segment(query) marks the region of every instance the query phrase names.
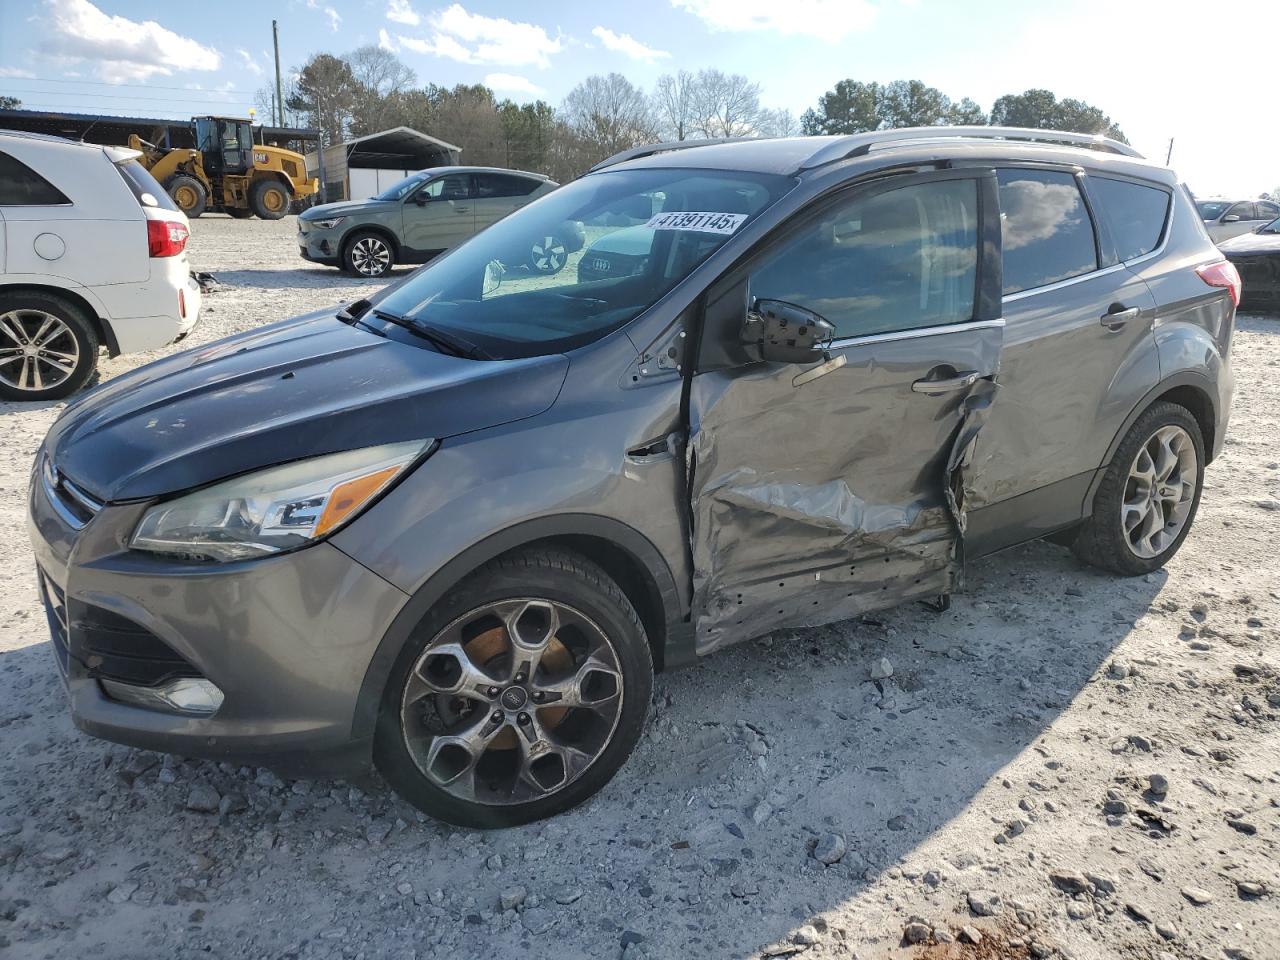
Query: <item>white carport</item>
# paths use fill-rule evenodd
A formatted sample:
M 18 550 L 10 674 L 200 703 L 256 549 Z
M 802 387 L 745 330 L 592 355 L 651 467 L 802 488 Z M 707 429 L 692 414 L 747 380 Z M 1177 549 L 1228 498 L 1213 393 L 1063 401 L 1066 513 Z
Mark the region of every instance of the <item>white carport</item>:
M 408 127 L 401 126 L 345 141 L 306 155 L 308 175 L 322 177 L 323 202 L 369 197 L 413 172 L 430 167 L 458 164 L 462 148 Z

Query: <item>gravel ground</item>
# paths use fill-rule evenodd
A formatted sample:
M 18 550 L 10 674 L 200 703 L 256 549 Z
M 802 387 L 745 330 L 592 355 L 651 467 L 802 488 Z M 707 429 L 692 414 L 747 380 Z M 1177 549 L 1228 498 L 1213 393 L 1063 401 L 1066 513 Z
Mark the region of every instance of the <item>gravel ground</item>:
M 1242 316 L 1235 340 L 1237 400 L 1225 454 L 1211 469 L 1196 529 L 1167 572 L 1128 581 L 1085 569 L 1060 548 L 1036 543 L 972 565 L 966 590 L 942 616 L 918 606 L 745 644 L 658 680 L 651 722 L 633 758 L 602 793 L 582 808 L 528 828 L 478 834 L 428 821 L 373 778 L 359 784 L 280 780 L 270 772 L 145 753 L 94 741 L 73 730 L 50 653 L 22 516 L 30 460 L 60 406 L 0 406 L 0 956 L 16 958 L 207 956 L 293 958 L 550 956 L 580 958 L 886 957 L 1280 958 L 1280 583 L 1274 570 L 1280 533 L 1280 320 Z M 376 289 L 298 260 L 291 218 L 274 224 L 209 217 L 194 223 L 192 266 L 216 272 L 227 288 L 210 297 L 192 345 Z M 151 358 L 125 357 L 103 364 L 106 379 Z

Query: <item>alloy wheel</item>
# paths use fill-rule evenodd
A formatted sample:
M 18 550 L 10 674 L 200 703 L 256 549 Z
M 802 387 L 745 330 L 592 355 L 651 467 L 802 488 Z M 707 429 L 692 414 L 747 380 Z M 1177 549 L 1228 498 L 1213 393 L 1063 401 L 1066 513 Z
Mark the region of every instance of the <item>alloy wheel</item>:
M 534 243 L 531 250 L 531 263 L 536 272 L 547 274 L 554 274 L 563 268 L 567 260 L 567 252 L 565 246 L 553 237 L 547 236 L 540 241 Z
M 374 237 L 364 237 L 357 240 L 352 246 L 350 256 L 352 264 L 359 274 L 374 277 L 379 276 L 388 269 L 391 257 L 390 251 L 385 242 Z
M 1177 425 L 1167 425 L 1156 431 L 1139 450 L 1130 468 L 1121 505 L 1121 520 L 1127 546 L 1137 556 L 1144 559 L 1156 557 L 1169 548 L 1183 531 L 1195 500 L 1198 478 L 1198 465 L 1195 444 L 1186 430 Z
M 37 309 L 16 309 L 0 315 L 0 381 L 18 390 L 34 392 L 43 391 L 63 383 L 75 371 L 80 359 L 80 346 L 71 328 L 56 315 Z
M 401 728 L 409 754 L 420 771 L 433 783 L 460 799 L 495 806 L 525 803 L 555 794 L 577 779 L 599 758 L 613 738 L 622 711 L 623 687 L 619 657 L 607 634 L 585 614 L 559 601 L 526 597 L 484 604 L 450 623 L 437 634 L 414 663 L 401 699 Z

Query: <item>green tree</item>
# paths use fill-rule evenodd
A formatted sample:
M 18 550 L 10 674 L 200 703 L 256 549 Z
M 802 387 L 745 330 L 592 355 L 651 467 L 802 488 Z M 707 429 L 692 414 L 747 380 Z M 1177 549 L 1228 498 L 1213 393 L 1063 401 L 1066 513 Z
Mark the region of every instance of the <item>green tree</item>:
M 988 116 L 976 102 L 966 97 L 952 104 L 943 122 L 949 125 L 986 125 L 988 121 Z
M 1128 142 L 1120 128 L 1100 109 L 1084 102 L 1069 98 L 1059 101 L 1053 92 L 1043 89 L 1031 89 L 1019 94 L 1010 94 L 1000 97 L 993 106 L 990 121 L 993 125 L 1035 128 L 1107 135 L 1124 143 Z
M 20 109 L 22 104 L 21 100 L 12 96 L 6 96 L 0 95 L 0 109 Z
M 801 120 L 802 131 L 808 134 L 845 134 L 891 128 L 953 124 L 986 123 L 986 117 L 976 103 L 966 97 L 955 103 L 940 90 L 917 80 L 899 80 L 884 84 L 847 79 L 839 82 L 819 100 L 818 108 L 806 111 Z
M 878 129 L 881 124 L 881 102 L 883 98 L 882 88 L 875 82 L 866 83 L 847 79 L 838 82 L 833 89 L 820 97 L 817 110 L 809 109 L 802 115 L 801 124 L 803 132 L 809 135 L 832 134 L 848 134 Z
M 298 73 L 293 91 L 285 100 L 289 109 L 305 114 L 310 125 L 320 129 L 323 143 L 327 145 L 342 141 L 349 132 L 356 103 L 357 82 L 347 61 L 329 54 L 322 53 L 313 56 Z

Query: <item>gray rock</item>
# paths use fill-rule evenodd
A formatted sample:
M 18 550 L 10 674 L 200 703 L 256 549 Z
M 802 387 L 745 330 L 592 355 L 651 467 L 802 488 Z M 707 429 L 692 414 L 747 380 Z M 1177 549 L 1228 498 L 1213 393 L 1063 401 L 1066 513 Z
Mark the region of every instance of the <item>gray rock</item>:
M 73 848 L 69 847 L 56 847 L 46 849 L 40 853 L 40 859 L 47 864 L 54 865 L 62 863 L 73 857 L 75 852 Z
M 532 934 L 541 934 L 547 932 L 555 923 L 557 918 L 551 911 L 541 907 L 532 907 L 521 913 L 521 924 Z
M 0 867 L 17 861 L 21 854 L 23 849 L 21 844 L 15 841 L 8 841 L 4 842 L 0 842 Z
M 811 946 L 815 945 L 819 942 L 820 938 L 818 931 L 813 925 L 807 924 L 797 929 L 792 937 L 793 943 L 803 946 Z
M 1115 893 L 1117 888 L 1115 879 L 1109 876 L 1090 872 L 1086 872 L 1085 876 L 1098 892 L 1109 895 Z
M 207 813 L 218 813 L 221 797 L 216 789 L 206 782 L 198 781 L 192 785 L 186 801 L 186 808 L 193 811 Z
M 758 825 L 762 825 L 772 814 L 773 808 L 767 799 L 760 799 L 751 809 L 749 814 L 752 822 Z
M 504 865 L 502 857 L 498 854 L 493 854 L 487 858 L 485 862 L 488 869 L 495 871 L 501 871 Z
M 971 925 L 963 925 L 959 935 L 959 939 L 972 945 L 977 945 L 981 943 L 983 939 L 981 932 L 976 928 Z
M 556 903 L 562 905 L 569 905 L 574 903 L 582 897 L 583 893 L 582 889 L 577 887 L 566 886 L 555 891 L 552 896 Z
M 505 889 L 500 895 L 500 901 L 501 909 L 505 911 L 515 909 L 525 902 L 527 895 L 527 889 L 522 885 L 518 885 Z
M 913 921 L 905 926 L 903 933 L 903 939 L 912 944 L 919 944 L 928 941 L 932 935 L 932 929 L 928 924 L 917 921 Z
M 140 884 L 133 881 L 126 881 L 114 887 L 108 894 L 106 899 L 113 904 L 122 904 L 128 901 L 133 894 L 139 889 Z
M 1168 793 L 1169 787 L 1169 781 L 1163 774 L 1155 773 L 1150 775 L 1148 779 L 1150 792 L 1154 795 L 1159 796 L 1164 796 Z
M 218 807 L 219 814 L 228 815 L 243 813 L 248 809 L 248 804 L 246 798 L 241 794 L 237 792 L 229 792 L 221 798 Z
M 1150 911 L 1143 905 L 1130 901 L 1125 904 L 1126 909 L 1134 918 L 1144 922 L 1151 922 L 1152 918 Z
M 8 816 L 0 817 L 0 837 L 5 837 L 14 836 L 22 832 L 23 828 L 23 821 L 16 817 Z
M 993 891 L 987 890 L 975 890 L 966 892 L 966 897 L 969 908 L 975 916 L 994 916 L 998 914 L 1002 906 L 1001 897 Z
M 826 865 L 830 865 L 838 862 L 844 857 L 847 847 L 843 835 L 831 833 L 820 837 L 812 852 L 813 858 Z
M 1237 881 L 1237 891 L 1240 896 L 1250 898 L 1260 898 L 1267 895 L 1268 889 L 1263 883 L 1248 881 Z
M 887 679 L 893 676 L 893 666 L 888 658 L 882 657 L 872 663 L 870 670 L 870 676 L 872 680 L 882 680 Z
M 1051 882 L 1065 893 L 1074 894 L 1087 891 L 1089 887 L 1089 881 L 1083 874 L 1077 871 L 1052 871 L 1049 875 Z
M 1165 921 L 1156 921 L 1154 925 L 1157 934 L 1166 940 L 1172 941 L 1178 939 L 1179 932 L 1176 926 L 1169 922 Z
M 1201 888 L 1191 886 L 1181 888 L 1181 894 L 1189 901 L 1197 906 L 1201 906 L 1209 903 L 1214 899 L 1214 895 L 1210 892 Z

